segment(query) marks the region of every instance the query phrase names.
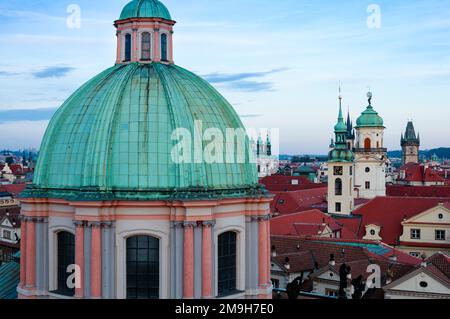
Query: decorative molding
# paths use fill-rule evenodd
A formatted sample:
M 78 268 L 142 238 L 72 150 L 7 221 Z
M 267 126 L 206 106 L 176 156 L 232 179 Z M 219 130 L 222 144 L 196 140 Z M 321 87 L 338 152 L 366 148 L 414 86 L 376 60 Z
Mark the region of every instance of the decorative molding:
M 216 225 L 216 221 L 214 220 L 210 220 L 212 221 L 203 221 L 202 224 L 203 227 L 207 228 L 211 227 L 212 228 Z

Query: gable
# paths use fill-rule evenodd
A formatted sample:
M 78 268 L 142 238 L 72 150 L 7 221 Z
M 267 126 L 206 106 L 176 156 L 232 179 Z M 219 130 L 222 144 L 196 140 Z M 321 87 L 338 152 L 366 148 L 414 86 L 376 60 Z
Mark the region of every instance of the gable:
M 403 291 L 408 291 L 424 293 L 449 294 L 449 287 L 439 281 L 433 276 L 432 276 L 422 269 L 419 269 L 419 271 L 416 271 L 413 276 L 406 276 L 406 278 L 402 278 L 396 282 L 394 282 L 385 288 L 390 290 Z
M 9 219 L 5 217 L 1 223 L 0 225 L 4 227 L 10 227 L 12 228 L 13 226 L 9 220 Z
M 339 282 L 340 280 L 339 274 L 332 270 L 327 270 L 329 271 L 325 271 L 316 277 L 316 278 L 326 280 L 330 280 Z
M 446 207 L 442 205 L 437 205 L 439 206 L 434 207 L 419 214 L 409 219 L 404 222 L 405 224 L 410 223 L 432 223 L 434 224 L 439 223 L 446 224 L 450 224 L 450 210 L 446 208 Z M 441 214 L 443 218 L 441 220 L 439 217 L 440 213 Z

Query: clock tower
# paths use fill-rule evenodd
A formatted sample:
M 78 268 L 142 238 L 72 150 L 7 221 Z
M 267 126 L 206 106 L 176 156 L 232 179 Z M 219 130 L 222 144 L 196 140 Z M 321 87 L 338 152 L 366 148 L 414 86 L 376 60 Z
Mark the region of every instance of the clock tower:
M 387 150 L 384 146 L 384 131 L 385 129 L 383 120 L 374 109 L 372 105 L 372 94 L 370 91 L 367 95 L 369 104 L 366 109 L 357 120 L 356 124 L 356 137 L 354 150 L 355 158 L 355 188 L 357 189 L 359 198 L 370 199 L 380 196 L 386 196 L 386 184 Z
M 339 112 L 338 121 L 334 128 L 335 134 L 335 141 L 334 148 L 329 152 L 328 165 L 328 213 L 339 215 L 350 215 L 354 207 L 354 170 L 353 163 L 354 157 L 353 152 L 349 149 L 349 145 L 347 142 L 348 133 L 347 126 L 344 122 L 342 111 L 342 96 L 339 96 Z
M 416 135 L 415 129 L 412 121 L 409 121 L 406 128 L 405 135 L 402 134 L 401 138 L 402 156 L 402 164 L 415 163 L 419 163 L 419 156 L 420 138 L 419 134 Z

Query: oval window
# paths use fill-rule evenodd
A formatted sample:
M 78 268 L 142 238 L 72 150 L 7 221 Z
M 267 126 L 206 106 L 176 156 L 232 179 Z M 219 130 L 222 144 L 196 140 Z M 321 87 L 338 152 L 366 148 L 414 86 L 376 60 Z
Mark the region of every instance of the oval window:
M 371 235 L 374 236 L 375 236 L 376 233 L 375 230 L 372 229 L 370 232 Z
M 365 172 L 368 173 L 370 172 L 370 168 L 368 167 L 366 167 Z
M 424 281 L 422 281 L 421 280 L 420 285 L 422 288 L 427 288 L 428 287 L 428 283 Z
M 441 221 L 443 218 L 443 214 L 439 214 L 438 217 Z

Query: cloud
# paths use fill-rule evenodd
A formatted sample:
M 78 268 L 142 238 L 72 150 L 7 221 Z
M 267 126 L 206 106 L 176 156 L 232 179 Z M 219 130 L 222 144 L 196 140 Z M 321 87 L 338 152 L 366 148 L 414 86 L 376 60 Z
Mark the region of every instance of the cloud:
M 272 74 L 281 72 L 287 70 L 287 68 L 278 68 L 269 71 L 261 72 L 250 72 L 230 74 L 224 73 L 217 73 L 219 72 L 208 74 L 203 76 L 204 79 L 213 84 L 225 85 L 227 87 L 231 89 L 250 92 L 265 91 L 273 91 L 273 83 L 269 82 L 262 82 L 250 80 L 249 79 L 261 78 Z
M 15 76 L 19 74 L 16 73 L 5 71 L 0 70 L 0 76 L 4 76 L 8 77 L 11 76 Z
M 26 110 L 22 109 L 14 110 L 0 110 L 0 123 L 14 122 L 23 121 L 42 121 L 51 119 L 54 113 L 56 112 L 57 108 L 42 108 L 38 109 L 32 109 Z
M 53 67 L 48 67 L 40 71 L 32 73 L 33 76 L 37 78 L 60 78 L 65 76 L 69 73 L 75 69 L 71 67 L 67 67 L 51 66 Z

